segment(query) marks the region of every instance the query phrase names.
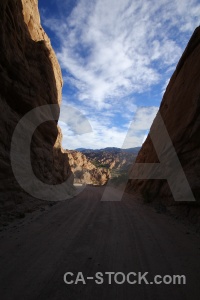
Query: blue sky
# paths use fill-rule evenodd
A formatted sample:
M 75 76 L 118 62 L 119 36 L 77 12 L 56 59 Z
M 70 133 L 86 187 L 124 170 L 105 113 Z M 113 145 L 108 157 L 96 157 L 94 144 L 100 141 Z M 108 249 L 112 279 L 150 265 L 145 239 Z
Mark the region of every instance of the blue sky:
M 188 42 L 191 35 L 200 22 L 200 0 L 131 0 L 78 0 L 74 1 L 66 0 L 39 0 L 39 6 L 42 25 L 50 38 L 53 47 L 56 53 L 61 66 L 64 82 L 60 124 L 63 134 L 63 148 L 72 149 L 81 147 L 94 149 L 108 147 L 136 147 L 142 144 L 159 107 L 165 89 L 182 53 Z M 134 131 L 129 139 L 128 143 L 124 143 L 130 123 L 134 121 Z M 90 126 L 84 129 L 85 124 L 89 122 Z M 80 131 L 75 130 L 78 126 Z

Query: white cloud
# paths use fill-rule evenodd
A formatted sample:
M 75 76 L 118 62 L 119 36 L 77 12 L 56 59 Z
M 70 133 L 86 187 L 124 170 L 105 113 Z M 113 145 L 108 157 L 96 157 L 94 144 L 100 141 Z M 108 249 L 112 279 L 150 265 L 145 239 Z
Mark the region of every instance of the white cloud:
M 83 117 L 84 122 L 76 122 L 76 125 L 80 127 L 80 131 L 77 127 L 76 129 L 77 135 L 75 135 L 71 127 L 75 123 L 71 124 L 71 119 L 62 117 L 62 122 L 59 123 L 62 129 L 64 141 L 63 143 L 63 147 L 69 149 L 74 149 L 82 147 L 95 149 L 100 148 L 104 148 L 109 146 L 123 148 L 129 148 L 139 146 L 143 143 L 144 137 L 149 129 L 154 118 L 158 110 L 158 107 L 143 107 L 138 109 L 137 109 L 132 120 L 126 126 L 119 128 L 111 123 L 109 117 L 111 116 L 104 115 L 104 113 L 94 116 Z M 91 126 L 92 131 L 89 130 L 87 134 L 86 131 L 82 131 L 81 127 L 83 127 L 86 122 L 85 117 Z M 76 116 L 72 114 L 72 119 L 76 121 Z M 78 119 L 80 118 L 78 114 Z
M 92 132 L 92 129 L 90 124 L 87 118 L 81 111 L 74 107 L 69 105 L 62 105 L 62 107 L 59 119 L 59 125 L 62 127 L 68 126 L 66 127 L 71 129 L 69 130 L 71 131 L 75 134 L 81 135 L 89 132 Z
M 117 147 L 121 148 L 126 135 L 126 130 L 120 130 L 119 128 L 112 126 L 114 127 L 108 127 L 103 124 L 99 124 L 98 121 L 91 120 L 90 123 L 92 127 L 93 131 L 92 133 L 87 133 L 83 135 L 78 136 L 70 135 L 70 133 L 69 128 L 63 128 L 62 126 L 63 138 L 64 138 L 63 147 L 69 149 L 74 149 L 79 148 L 84 146 L 86 148 L 98 149 L 108 147 L 108 146 Z M 136 137 L 134 141 L 134 145 L 136 144 L 140 145 L 140 139 Z
M 155 117 L 158 110 L 158 107 L 151 106 L 153 107 L 141 107 L 137 110 L 135 115 L 133 119 L 133 121 L 131 125 L 131 130 L 136 131 L 141 130 L 145 130 L 145 131 L 149 129 Z
M 64 9 L 66 0 L 62 0 L 63 16 L 44 19 L 44 24 L 53 31 L 60 43 L 57 55 L 64 71 L 64 80 L 66 84 L 76 89 L 76 100 L 74 105 L 80 108 L 90 120 L 94 132 L 74 138 L 72 132 L 63 124 L 64 136 L 68 132 L 72 135 L 64 139 L 64 145 L 69 148 L 88 147 L 121 146 L 126 135 L 126 128 L 136 110 L 140 104 L 137 100 L 137 95 L 151 91 L 155 85 L 160 85 L 155 94 L 162 94 L 164 90 L 163 82 L 167 82 L 180 57 L 189 37 L 199 22 L 200 4 L 198 0 L 148 0 L 143 1 L 121 0 L 78 0 L 72 11 L 65 16 Z M 156 111 L 158 107 L 150 108 L 141 108 L 136 114 L 135 126 L 136 134 L 132 136 L 131 145 L 137 146 L 142 143 L 144 137 L 150 126 Z M 123 120 L 118 126 L 112 120 L 120 113 Z M 148 105 L 152 105 L 153 100 L 150 96 Z M 72 98 L 68 103 L 74 102 Z M 61 0 L 56 1 L 61 4 Z
M 51 27 L 60 39 L 61 45 L 58 55 L 60 61 L 63 68 L 67 70 L 71 75 L 67 80 L 71 82 L 78 90 L 78 97 L 80 101 L 88 101 L 90 105 L 100 109 L 109 107 L 109 103 L 114 99 L 129 95 L 130 94 L 144 91 L 155 84 L 159 82 L 161 75 L 159 70 L 153 66 L 153 62 L 157 61 L 161 64 L 168 66 L 176 64 L 181 54 L 183 45 L 180 45 L 181 37 L 177 40 L 178 33 L 192 31 L 197 23 L 197 19 L 200 14 L 200 4 L 195 0 L 191 0 L 189 4 L 187 0 L 162 0 L 158 1 L 154 0 L 138 1 L 120 0 L 116 1 L 110 0 L 80 0 L 73 10 L 71 14 L 66 18 L 46 20 L 45 25 Z
M 158 107 L 141 107 L 137 109 L 137 110 L 132 121 L 131 122 L 128 129 L 125 140 L 124 140 L 122 148 L 129 148 L 133 147 L 133 145 L 137 146 L 141 146 L 146 138 L 147 137 L 147 133 L 155 117 L 158 110 Z M 135 144 L 137 139 L 138 144 Z

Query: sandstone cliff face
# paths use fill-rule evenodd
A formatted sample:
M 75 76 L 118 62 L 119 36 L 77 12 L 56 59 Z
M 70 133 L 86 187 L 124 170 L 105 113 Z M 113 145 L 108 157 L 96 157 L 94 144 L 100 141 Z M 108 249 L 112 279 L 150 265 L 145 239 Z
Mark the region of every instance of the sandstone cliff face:
M 200 27 L 198 27 L 193 34 L 182 56 L 170 81 L 162 100 L 159 111 L 163 119 L 185 173 L 197 201 L 200 199 L 200 112 Z M 174 201 L 166 180 L 130 180 L 128 186 L 128 190 L 136 189 L 142 192 L 148 197 L 147 201 L 152 201 L 156 199 L 160 199 L 165 203 L 173 205 Z M 159 162 L 150 137 L 148 136 L 141 149 L 136 160 L 137 163 L 150 163 Z M 160 127 L 158 116 L 157 116 L 152 124 L 151 133 L 153 129 L 157 134 L 157 138 L 162 146 L 161 154 L 165 157 L 166 163 L 170 158 L 169 153 L 165 151 L 165 143 L 159 129 Z
M 98 168 L 94 165 L 87 159 L 85 155 L 80 152 L 71 150 L 66 150 L 67 155 L 68 154 L 70 166 L 71 166 L 71 169 L 74 174 L 74 183 L 90 184 L 103 185 L 107 182 L 110 176 L 110 173 L 108 169 L 102 168 Z
M 0 130 L 0 178 L 1 208 L 2 210 L 11 205 L 15 210 L 17 203 L 22 203 L 24 198 L 23 192 L 17 183 L 13 175 L 10 160 L 10 151 L 11 139 L 14 129 L 21 118 L 29 111 L 38 106 L 49 104 L 60 104 L 61 100 L 62 77 L 60 67 L 50 43 L 49 39 L 40 25 L 40 19 L 37 0 L 5 0 L 0 2 L 0 105 L 1 109 Z M 68 178 L 71 174 L 70 168 L 67 155 L 61 150 L 61 143 L 60 132 L 57 127 L 57 121 L 48 121 L 38 127 L 33 137 L 32 144 L 31 154 L 34 172 L 42 181 L 50 184 L 60 183 Z M 59 116 L 59 112 L 57 112 L 57 119 Z

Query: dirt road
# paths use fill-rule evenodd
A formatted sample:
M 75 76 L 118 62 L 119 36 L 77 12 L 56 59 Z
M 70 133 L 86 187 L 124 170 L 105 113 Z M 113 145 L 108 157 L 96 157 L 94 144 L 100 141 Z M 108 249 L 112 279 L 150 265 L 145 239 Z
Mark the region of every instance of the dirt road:
M 100 202 L 103 191 L 102 187 L 87 187 L 83 192 L 74 198 L 58 204 L 43 212 L 28 215 L 25 219 L 16 221 L 0 233 L 0 299 L 5 300 L 21 299 L 28 300 L 53 300 L 72 299 L 76 300 L 89 299 L 93 300 L 98 299 L 142 300 L 150 299 L 169 300 L 200 299 L 200 240 L 198 236 L 179 222 L 164 214 L 158 214 L 154 209 L 133 200 L 132 196 L 125 194 L 121 202 Z M 122 282 L 124 274 L 113 275 L 104 274 L 107 272 L 122 272 L 126 275 L 133 271 L 137 275 L 131 274 L 129 278 L 131 282 L 138 279 L 137 273 L 149 272 L 147 276 L 148 282 L 153 282 L 154 275 L 186 275 L 186 285 L 158 284 L 146 284 L 142 278 L 141 284 L 131 284 L 126 281 L 122 284 L 118 284 L 114 281 Z M 75 284 L 66 284 L 63 279 L 65 272 L 72 272 L 65 278 L 69 281 L 75 281 L 78 271 L 82 273 L 87 284 L 83 284 L 83 278 Z M 95 277 L 96 272 L 102 272 L 103 284 L 99 278 L 98 285 L 94 279 L 87 279 L 87 277 Z M 109 284 L 109 276 L 111 276 L 111 284 Z

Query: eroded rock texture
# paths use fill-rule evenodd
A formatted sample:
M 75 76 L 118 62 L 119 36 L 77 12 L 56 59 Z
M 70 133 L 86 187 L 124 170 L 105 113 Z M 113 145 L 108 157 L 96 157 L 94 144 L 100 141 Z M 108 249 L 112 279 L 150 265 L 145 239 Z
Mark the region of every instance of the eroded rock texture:
M 170 81 L 162 100 L 159 111 L 163 119 L 187 178 L 197 201 L 200 199 L 200 26 L 194 32 L 182 56 Z M 146 201 L 152 201 L 159 198 L 164 204 L 173 204 L 174 201 L 166 180 L 130 180 L 128 186 L 128 190 L 134 189 L 141 191 L 146 198 Z M 150 137 L 148 136 L 141 149 L 136 160 L 137 163 L 150 163 L 159 162 Z M 161 154 L 166 162 L 171 159 L 165 148 L 165 142 L 161 133 L 158 117 L 156 117 L 151 127 L 151 131 L 155 131 L 161 147 Z
M 11 138 L 14 130 L 19 120 L 29 111 L 38 106 L 49 104 L 60 104 L 61 100 L 62 79 L 61 70 L 49 39 L 40 25 L 40 19 L 37 0 L 5 0 L 0 2 L 0 106 L 1 110 L 0 129 L 0 200 L 1 210 L 10 209 L 10 208 L 17 209 L 17 204 L 25 202 L 24 193 L 14 178 L 10 161 L 10 152 Z M 51 184 L 61 183 L 71 175 L 71 170 L 68 161 L 68 156 L 62 152 L 60 133 L 57 126 L 57 121 L 48 121 L 41 125 L 35 132 L 32 142 L 31 154 L 34 172 L 43 182 Z M 59 117 L 59 109 L 57 115 L 57 120 Z
M 74 175 L 74 183 L 91 184 L 98 185 L 102 185 L 106 184 L 109 179 L 111 175 L 109 170 L 105 168 L 99 168 L 94 165 L 85 155 L 78 151 L 68 150 L 66 150 L 67 155 L 68 154 L 70 166 L 72 171 Z

